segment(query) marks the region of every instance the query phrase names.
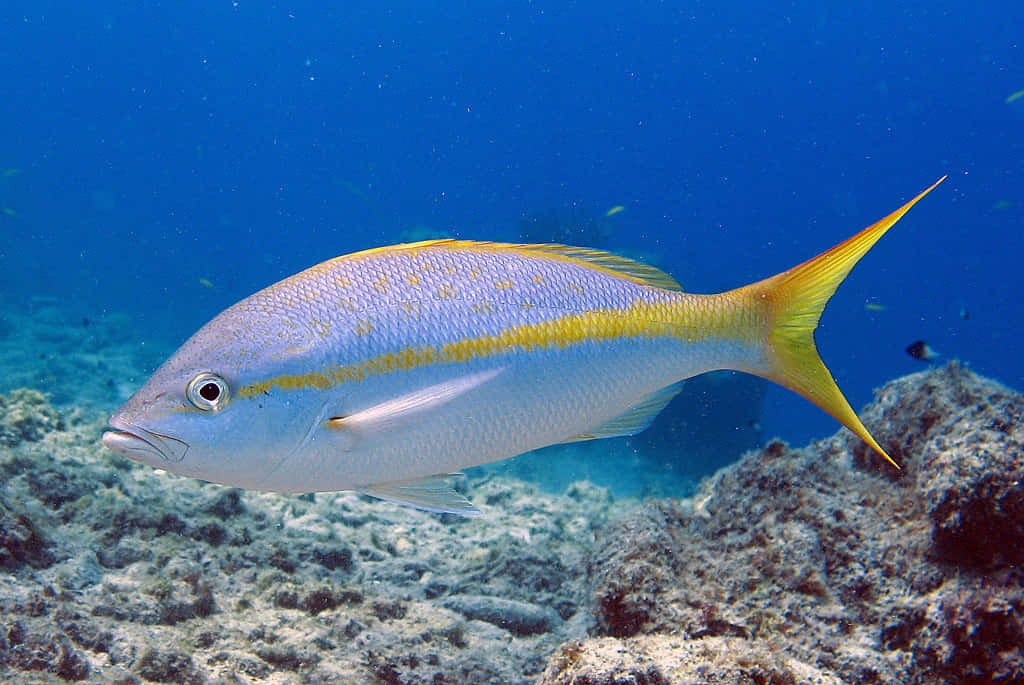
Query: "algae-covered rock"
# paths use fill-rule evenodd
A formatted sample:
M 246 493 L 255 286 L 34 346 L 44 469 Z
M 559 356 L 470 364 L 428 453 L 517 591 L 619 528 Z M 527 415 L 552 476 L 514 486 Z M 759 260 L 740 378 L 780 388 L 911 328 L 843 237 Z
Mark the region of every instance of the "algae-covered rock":
M 864 414 L 865 420 L 875 427 L 875 434 L 900 460 L 904 470 L 892 475 L 919 494 L 932 527 L 934 552 L 950 563 L 980 567 L 1024 562 L 1024 396 L 996 382 L 976 376 L 956 362 L 944 367 L 893 382 L 880 392 L 879 399 Z M 867 460 L 865 448 L 854 443 L 850 447 L 862 462 Z
M 49 549 L 51 544 L 40 531 L 38 527 L 26 513 L 17 511 L 0 498 L 0 569 L 11 569 L 26 565 L 37 568 L 45 568 L 53 563 L 54 558 Z
M 205 679 L 198 673 L 190 656 L 182 652 L 155 647 L 146 650 L 134 664 L 134 670 L 147 681 L 162 683 L 171 683 L 198 684 L 203 683 Z
M 80 681 L 90 676 L 90 667 L 83 654 L 72 645 L 70 640 L 62 634 L 54 635 L 39 634 L 30 632 L 18 621 L 4 620 L 0 627 L 0 663 L 5 663 L 21 672 L 37 674 L 47 673 L 64 681 Z
M 64 425 L 61 416 L 48 402 L 44 394 L 32 389 L 23 388 L 13 390 L 5 395 L 0 395 L 0 445 L 11 447 L 25 441 L 38 441 L 49 431 L 61 429 Z
M 744 640 L 719 637 L 695 641 L 676 636 L 659 635 L 648 638 L 634 639 L 597 638 L 563 644 L 549 663 L 536 685 L 711 685 L 804 685 L 843 685 L 844 681 L 835 675 L 770 650 L 762 646 L 752 646 Z
M 526 683 L 534 681 L 559 643 L 585 632 L 582 558 L 595 526 L 615 505 L 605 490 L 580 485 L 571 496 L 546 495 L 520 482 L 490 476 L 480 483 L 479 500 L 491 513 L 474 519 L 439 516 L 341 492 L 296 497 L 223 488 L 115 460 L 98 446 L 101 422 L 47 434 L 44 441 L 0 448 L 5 477 L 0 482 L 3 572 L 0 576 L 0 616 L 18 622 L 26 635 L 47 636 L 53 654 L 81 655 L 91 682 L 377 682 L 381 677 L 404 683 Z M 56 657 L 31 662 L 20 653 L 0 653 L 0 680 L 15 682 L 59 679 Z M 452 597 L 483 597 L 461 607 L 479 621 L 444 605 Z
M 520 481 L 492 476 L 470 481 L 468 495 L 486 511 L 475 518 L 437 516 L 346 493 L 288 496 L 221 488 L 118 460 L 98 447 L 102 421 L 43 429 L 42 439 L 0 448 L 0 680 L 39 683 L 78 678 L 94 682 L 301 682 L 479 684 L 907 683 L 911 684 L 1024 682 L 1024 584 L 1020 503 L 1024 402 L 1020 395 L 954 364 L 892 381 L 863 414 L 867 425 L 904 466 L 900 472 L 878 462 L 859 440 L 844 432 L 800 450 L 776 441 L 708 478 L 694 499 L 622 503 L 591 485 L 574 485 L 563 495 L 548 494 Z
M 639 633 L 659 630 L 675 624 L 675 617 L 662 597 L 676 580 L 678 545 L 673 536 L 674 526 L 669 525 L 666 517 L 672 514 L 655 506 L 644 506 L 607 528 L 602 537 L 608 544 L 596 547 L 587 567 L 594 587 L 598 589 L 598 598 L 594 608 L 601 631 L 605 634 L 617 637 L 629 637 Z
M 1018 568 L 1024 549 L 1024 397 L 955 363 L 888 383 L 862 415 L 867 425 L 903 466 L 901 472 L 879 462 L 859 439 L 844 433 L 800 451 L 777 442 L 714 475 L 691 501 L 651 503 L 605 528 L 592 550 L 588 566 L 598 630 L 618 642 L 583 642 L 551 664 L 542 682 L 614 682 L 596 667 L 578 665 L 603 663 L 594 652 L 621 649 L 623 668 L 657 682 L 806 682 L 790 665 L 794 660 L 837 682 L 963 683 L 1024 682 L 1024 576 Z M 725 658 L 707 640 L 731 636 L 730 657 L 741 666 L 756 653 L 767 654 L 777 670 L 718 679 L 674 669 L 675 656 L 656 656 L 657 676 L 643 670 L 657 644 L 667 635 L 683 640 L 683 652 L 706 646 L 706 666 Z

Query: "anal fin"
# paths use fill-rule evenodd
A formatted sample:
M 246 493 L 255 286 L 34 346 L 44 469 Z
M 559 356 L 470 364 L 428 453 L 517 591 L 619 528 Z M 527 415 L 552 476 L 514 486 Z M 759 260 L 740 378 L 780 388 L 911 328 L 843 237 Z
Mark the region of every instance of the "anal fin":
M 626 412 L 585 432 L 563 441 L 564 443 L 606 438 L 632 436 L 645 430 L 678 392 L 682 389 L 683 381 L 659 389 L 649 394 L 630 407 Z

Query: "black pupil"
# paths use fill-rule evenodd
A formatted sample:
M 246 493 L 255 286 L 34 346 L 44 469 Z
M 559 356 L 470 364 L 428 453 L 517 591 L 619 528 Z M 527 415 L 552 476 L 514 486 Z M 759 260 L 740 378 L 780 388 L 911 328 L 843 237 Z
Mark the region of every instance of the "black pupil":
M 220 394 L 220 387 L 215 383 L 209 382 L 202 385 L 199 390 L 199 395 L 206 400 L 212 402 L 216 401 Z

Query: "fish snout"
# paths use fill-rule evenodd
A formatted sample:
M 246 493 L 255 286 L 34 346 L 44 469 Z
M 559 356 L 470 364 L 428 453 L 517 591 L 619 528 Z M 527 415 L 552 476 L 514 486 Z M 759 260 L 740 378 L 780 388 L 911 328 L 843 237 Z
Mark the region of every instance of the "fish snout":
M 114 415 L 109 422 L 110 429 L 102 435 L 102 442 L 110 450 L 134 460 L 159 467 L 161 461 L 179 462 L 183 460 L 189 448 L 188 444 L 175 438 L 150 431 L 125 421 Z

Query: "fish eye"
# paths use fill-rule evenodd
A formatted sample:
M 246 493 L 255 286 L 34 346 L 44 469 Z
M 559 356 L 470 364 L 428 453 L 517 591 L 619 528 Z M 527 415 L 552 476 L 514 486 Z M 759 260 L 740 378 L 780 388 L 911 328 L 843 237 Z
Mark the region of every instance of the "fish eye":
M 196 408 L 206 411 L 213 411 L 219 409 L 228 401 L 230 394 L 228 385 L 224 379 L 212 372 L 202 372 L 195 376 L 189 383 L 186 389 L 186 397 Z

